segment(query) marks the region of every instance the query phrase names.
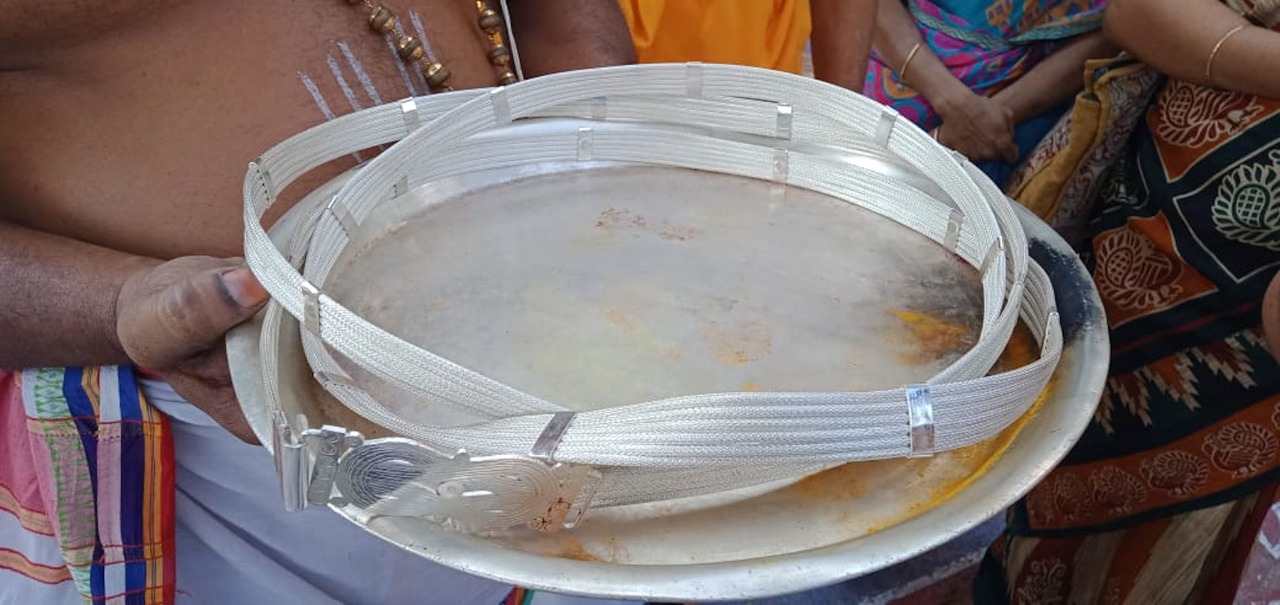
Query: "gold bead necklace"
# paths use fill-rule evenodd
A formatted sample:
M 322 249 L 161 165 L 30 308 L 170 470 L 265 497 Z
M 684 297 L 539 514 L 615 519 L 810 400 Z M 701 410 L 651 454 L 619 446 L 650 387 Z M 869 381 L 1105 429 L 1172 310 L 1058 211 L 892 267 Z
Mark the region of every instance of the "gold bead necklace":
M 399 35 L 395 33 L 397 17 L 391 10 L 382 5 L 374 5 L 371 0 L 346 0 L 348 4 L 355 5 L 359 4 L 368 10 L 368 24 L 377 34 L 395 36 L 395 47 L 401 59 L 420 70 L 432 92 L 440 92 L 452 90 L 449 84 L 451 73 L 448 68 L 429 54 L 423 42 L 409 35 Z M 504 40 L 505 22 L 502 14 L 489 6 L 487 0 L 475 0 L 479 25 L 489 44 L 487 56 L 497 72 L 497 81 L 501 86 L 516 82 L 517 78 L 512 68 L 512 55 Z

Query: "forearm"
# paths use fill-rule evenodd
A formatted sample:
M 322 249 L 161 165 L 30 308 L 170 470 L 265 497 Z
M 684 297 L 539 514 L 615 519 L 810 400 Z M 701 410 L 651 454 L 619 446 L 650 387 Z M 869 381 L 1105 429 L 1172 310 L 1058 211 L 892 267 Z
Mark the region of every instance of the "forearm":
M 1112 56 L 1119 50 L 1106 39 L 1102 31 L 1076 37 L 1035 66 L 1020 78 L 994 96 L 1013 111 L 1015 121 L 1019 123 L 1036 116 L 1060 104 L 1077 93 L 1083 86 L 1084 65 L 1087 60 Z
M 550 73 L 593 67 L 635 63 L 635 54 L 627 24 L 615 0 L 508 0 L 508 10 L 520 58 L 523 75 L 527 78 Z
M 1280 79 L 1275 76 L 1280 67 L 1280 34 L 1252 25 L 1233 11 L 1215 0 L 1184 0 L 1177 2 L 1162 0 L 1112 0 L 1105 13 L 1104 26 L 1107 37 L 1162 73 L 1184 81 L 1262 96 L 1280 100 Z M 1222 43 L 1213 62 L 1213 82 L 1206 77 L 1205 68 L 1214 48 L 1226 33 L 1241 25 L 1246 27 Z
M 117 338 L 115 304 L 122 283 L 135 272 L 157 265 L 161 261 L 130 255 L 0 221 L 0 292 L 4 292 L 0 315 L 0 368 L 18 368 L 49 365 L 97 365 L 129 362 Z
M 972 93 L 964 83 L 958 80 L 926 44 L 908 10 L 900 0 L 879 0 L 873 43 L 878 55 L 895 71 L 901 70 L 909 57 L 911 58 L 905 78 L 906 83 L 920 93 L 940 112 Z M 911 57 L 911 52 L 918 46 L 915 55 Z
M 863 89 L 872 35 L 876 22 L 877 0 L 811 0 L 812 28 L 811 38 L 815 78 L 859 92 Z

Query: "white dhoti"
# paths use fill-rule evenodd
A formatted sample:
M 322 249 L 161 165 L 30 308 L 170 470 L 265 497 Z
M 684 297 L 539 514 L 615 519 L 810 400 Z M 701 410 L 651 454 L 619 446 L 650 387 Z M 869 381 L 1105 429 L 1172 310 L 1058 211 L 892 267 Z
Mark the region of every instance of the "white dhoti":
M 291 514 L 282 508 L 273 460 L 263 448 L 240 442 L 203 413 L 180 398 L 165 382 L 145 379 L 140 383 L 149 402 L 171 418 L 177 470 L 176 512 L 178 600 L 194 603 L 437 603 L 451 605 L 498 605 L 512 587 L 442 567 L 380 540 L 320 507 Z

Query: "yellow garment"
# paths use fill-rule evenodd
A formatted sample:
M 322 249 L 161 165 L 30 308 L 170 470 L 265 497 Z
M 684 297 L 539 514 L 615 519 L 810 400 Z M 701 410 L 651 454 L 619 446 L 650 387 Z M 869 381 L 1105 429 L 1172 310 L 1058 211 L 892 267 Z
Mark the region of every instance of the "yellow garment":
M 811 31 L 809 0 L 618 0 L 630 28 L 639 62 L 646 63 L 698 61 L 752 66 L 801 73 L 802 56 Z

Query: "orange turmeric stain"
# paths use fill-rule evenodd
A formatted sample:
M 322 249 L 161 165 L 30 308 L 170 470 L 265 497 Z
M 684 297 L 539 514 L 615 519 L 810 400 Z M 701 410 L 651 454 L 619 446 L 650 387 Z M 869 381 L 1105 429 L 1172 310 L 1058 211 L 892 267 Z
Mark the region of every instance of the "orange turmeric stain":
M 851 499 L 864 495 L 868 489 L 875 487 L 875 481 L 868 484 L 867 477 L 879 477 L 884 473 L 897 471 L 905 464 L 918 464 L 918 462 L 898 459 L 847 463 L 807 477 L 790 486 L 790 489 L 807 498 L 829 501 L 837 501 Z
M 901 323 L 908 349 L 899 353 L 899 357 L 906 364 L 921 364 L 934 362 L 947 355 L 961 352 L 976 343 L 975 330 L 969 326 L 932 315 L 916 311 L 895 309 L 890 311 Z
M 1029 364 L 1037 359 L 1039 347 L 1031 331 L 1024 323 L 1019 323 L 1015 328 L 1004 351 L 997 361 L 993 368 L 992 373 L 998 373 L 1010 371 Z
M 560 540 L 560 548 L 557 552 L 549 553 L 555 557 L 583 561 L 601 561 L 601 559 L 587 552 L 582 543 L 574 539 L 563 536 Z
M 752 321 L 741 325 L 731 326 L 712 325 L 703 330 L 703 339 L 719 364 L 726 366 L 735 366 L 754 362 L 770 354 L 772 349 L 772 331 L 766 323 Z

